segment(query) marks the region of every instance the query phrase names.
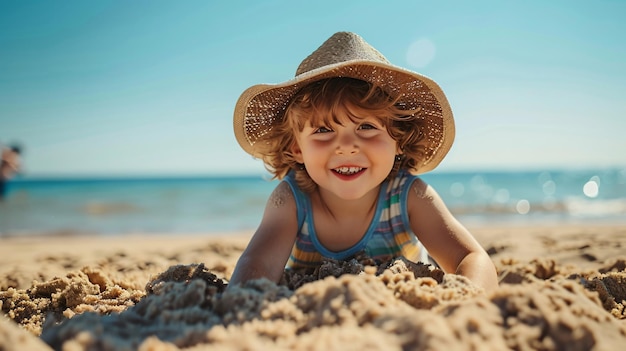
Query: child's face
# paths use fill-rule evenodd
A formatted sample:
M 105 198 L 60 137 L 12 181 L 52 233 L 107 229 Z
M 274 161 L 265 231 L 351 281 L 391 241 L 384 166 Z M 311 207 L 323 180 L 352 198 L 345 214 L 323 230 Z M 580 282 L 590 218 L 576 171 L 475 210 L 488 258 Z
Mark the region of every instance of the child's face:
M 339 198 L 347 200 L 359 199 L 372 191 L 378 192 L 379 186 L 386 178 L 393 168 L 395 155 L 399 153 L 397 143 L 388 133 L 381 120 L 374 117 L 367 117 L 353 121 L 345 116 L 339 119 L 343 123 L 324 126 L 307 124 L 302 131 L 296 131 L 296 138 L 297 144 L 294 148 L 293 152 L 298 162 L 303 163 L 310 177 L 319 187 L 320 191 L 329 191 Z

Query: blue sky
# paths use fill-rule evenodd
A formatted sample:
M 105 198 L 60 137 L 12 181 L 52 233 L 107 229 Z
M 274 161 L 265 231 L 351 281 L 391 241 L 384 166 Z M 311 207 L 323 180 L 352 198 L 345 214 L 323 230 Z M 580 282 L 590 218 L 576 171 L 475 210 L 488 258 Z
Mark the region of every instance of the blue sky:
M 29 176 L 176 175 L 197 175 L 263 172 L 263 165 L 240 150 L 232 132 L 232 111 L 240 92 L 257 83 L 279 83 L 292 77 L 299 62 L 336 31 L 356 31 L 394 63 L 429 76 L 441 85 L 453 108 L 457 130 L 456 142 L 438 170 L 583 168 L 590 167 L 626 167 L 626 53 L 626 1 L 301 1 L 16 1 L 0 0 L 0 143 L 18 141 L 24 145 L 25 170 Z

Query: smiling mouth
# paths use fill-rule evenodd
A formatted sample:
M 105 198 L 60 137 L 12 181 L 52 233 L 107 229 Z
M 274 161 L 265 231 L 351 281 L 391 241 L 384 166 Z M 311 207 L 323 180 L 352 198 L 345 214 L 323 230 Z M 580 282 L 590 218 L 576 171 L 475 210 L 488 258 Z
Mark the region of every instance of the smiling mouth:
M 339 167 L 332 170 L 335 172 L 342 175 L 352 175 L 360 172 L 365 169 L 364 168 L 358 167 Z

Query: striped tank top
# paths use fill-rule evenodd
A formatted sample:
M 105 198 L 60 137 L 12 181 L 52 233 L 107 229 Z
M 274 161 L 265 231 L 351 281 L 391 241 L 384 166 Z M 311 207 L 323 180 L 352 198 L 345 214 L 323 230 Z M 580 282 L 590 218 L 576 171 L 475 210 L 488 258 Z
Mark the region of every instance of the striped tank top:
M 428 262 L 428 254 L 410 228 L 407 210 L 407 202 L 410 186 L 417 177 L 405 171 L 400 171 L 395 178 L 386 181 L 381 185 L 375 213 L 368 229 L 360 241 L 350 248 L 338 252 L 329 250 L 320 243 L 315 232 L 311 202 L 309 196 L 300 190 L 292 173 L 283 179 L 289 184 L 296 201 L 299 230 L 289 259 L 285 268 L 315 267 L 319 265 L 324 257 L 339 260 L 346 260 L 361 252 L 377 261 L 383 261 L 395 257 L 401 256 L 413 262 Z

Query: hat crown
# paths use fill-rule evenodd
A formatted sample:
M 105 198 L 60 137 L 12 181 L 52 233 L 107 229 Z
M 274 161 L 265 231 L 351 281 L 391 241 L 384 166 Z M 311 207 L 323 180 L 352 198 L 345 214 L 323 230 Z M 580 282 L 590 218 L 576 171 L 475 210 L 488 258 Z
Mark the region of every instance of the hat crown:
M 338 32 L 325 41 L 322 45 L 301 62 L 296 71 L 296 76 L 319 68 L 349 61 L 358 60 L 369 61 L 389 64 L 389 62 L 380 52 L 370 45 L 361 37 L 355 33 L 347 32 Z

